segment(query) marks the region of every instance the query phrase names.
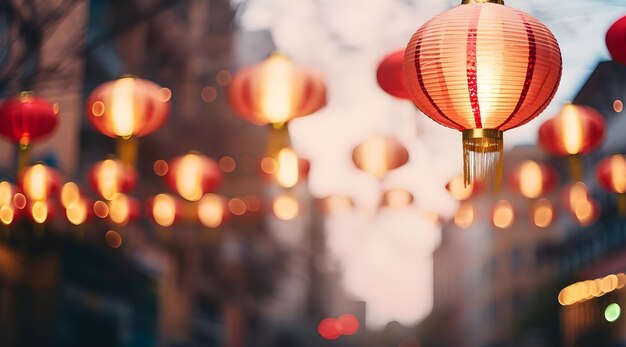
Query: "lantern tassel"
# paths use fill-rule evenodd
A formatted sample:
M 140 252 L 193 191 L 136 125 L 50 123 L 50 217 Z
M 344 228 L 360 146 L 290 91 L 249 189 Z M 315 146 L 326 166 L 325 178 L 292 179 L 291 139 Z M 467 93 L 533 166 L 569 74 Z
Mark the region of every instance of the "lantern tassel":
M 464 180 L 466 187 L 477 181 L 484 181 L 491 184 L 495 191 L 498 191 L 502 180 L 503 162 L 503 132 L 498 130 L 488 129 L 471 129 L 463 131 Z
M 619 194 L 617 198 L 618 210 L 619 215 L 623 217 L 626 216 L 626 193 L 621 193 L 623 194 Z
M 577 155 L 572 155 L 568 156 L 569 170 L 573 180 L 576 182 L 582 181 L 583 179 L 583 169 L 580 157 Z
M 121 137 L 117 139 L 117 154 L 120 159 L 123 163 L 128 164 L 135 167 L 137 159 L 138 147 L 138 142 L 136 137 L 132 136 L 131 137 L 125 138 Z

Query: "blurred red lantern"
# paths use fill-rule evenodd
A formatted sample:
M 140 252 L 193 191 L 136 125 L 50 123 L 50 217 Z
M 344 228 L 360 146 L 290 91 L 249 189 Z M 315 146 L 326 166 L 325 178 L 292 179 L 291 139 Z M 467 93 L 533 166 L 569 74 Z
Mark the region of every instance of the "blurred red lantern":
M 405 54 L 405 50 L 403 49 L 394 52 L 384 57 L 378 67 L 376 75 L 379 86 L 387 93 L 392 96 L 403 99 L 411 99 L 407 87 L 406 78 L 402 66 Z
M 90 170 L 88 174 L 88 179 L 92 189 L 105 199 L 109 200 L 117 193 L 126 193 L 133 189 L 137 181 L 137 173 L 134 167 L 119 160 L 107 159 L 106 160 L 95 163 Z
M 170 227 L 175 223 L 183 219 L 183 212 L 182 203 L 175 197 L 169 194 L 159 194 L 148 199 L 147 204 L 147 209 L 148 213 L 157 224 L 163 227 Z
M 32 201 L 43 201 L 47 199 L 58 190 L 60 183 L 60 174 L 55 170 L 43 164 L 37 164 L 32 166 L 25 168 L 19 179 L 19 185 L 27 198 Z
M 159 129 L 165 122 L 169 114 L 171 93 L 169 89 L 161 87 L 153 82 L 133 77 L 124 77 L 117 80 L 107 82 L 97 87 L 90 95 L 87 102 L 87 113 L 90 124 L 99 132 L 109 137 L 118 138 L 118 155 L 123 162 L 134 164 L 136 160 L 137 145 L 134 138 L 147 135 Z
M 612 24 L 606 34 L 606 45 L 613 60 L 622 64 L 626 65 L 626 16 L 622 17 Z
M 23 92 L 17 97 L 6 100 L 0 106 L 0 133 L 14 142 L 27 147 L 30 143 L 41 139 L 52 133 L 58 122 L 58 105 L 54 104 L 43 98 L 37 97 L 32 94 L 27 92 Z
M 294 118 L 308 115 L 317 111 L 326 105 L 326 89 L 324 81 L 321 75 L 311 70 L 295 66 L 289 59 L 279 53 L 274 53 L 267 59 L 259 63 L 241 70 L 234 75 L 229 92 L 231 105 L 241 117 L 252 124 L 261 125 L 270 124 L 281 125 Z
M 200 154 L 194 152 L 173 159 L 170 163 L 168 172 L 165 176 L 166 182 L 171 189 L 176 192 L 185 199 L 191 201 L 198 201 L 205 193 L 213 191 L 221 184 L 222 174 L 218 164 L 212 159 Z
M 571 166 L 570 170 L 573 177 L 577 181 L 582 179 L 582 169 L 578 160 L 575 156 L 587 154 L 600 146 L 604 140 L 605 130 L 605 123 L 604 119 L 600 113 L 591 107 L 579 105 L 567 104 L 561 110 L 557 116 L 546 121 L 539 129 L 539 145 L 546 151 L 551 154 L 559 156 L 570 156 L 571 160 Z
M 231 216 L 228 207 L 228 201 L 224 198 L 218 195 L 209 193 L 204 195 L 198 202 L 197 209 L 197 217 L 201 224 L 209 228 L 216 228 L 224 224 Z
M 618 194 L 618 209 L 621 215 L 626 215 L 626 156 L 619 154 L 604 159 L 597 165 L 596 175 L 599 183 L 602 188 L 609 192 Z
M 141 206 L 138 200 L 128 195 L 117 193 L 113 197 L 108 203 L 108 209 L 109 207 L 108 216 L 109 220 L 114 223 L 120 225 L 125 225 L 136 220 L 140 216 L 141 210 Z
M 515 167 L 510 173 L 509 182 L 512 189 L 518 192 L 527 198 L 532 199 L 538 198 L 548 193 L 554 189 L 558 182 L 556 171 L 547 165 L 530 160 L 526 160 Z
M 563 204 L 571 215 L 579 224 L 584 226 L 592 224 L 596 220 L 599 215 L 599 204 L 590 197 L 587 186 L 582 182 L 576 182 L 563 190 Z
M 502 0 L 463 0 L 463 5 L 455 7 L 431 19 L 416 32 L 408 44 L 405 54 L 404 69 L 411 98 L 420 110 L 435 121 L 447 127 L 463 132 L 464 164 L 464 176 L 466 184 L 483 177 L 492 178 L 496 186 L 500 184 L 502 168 L 503 132 L 525 124 L 540 114 L 548 105 L 557 90 L 561 75 L 562 63 L 559 45 L 549 29 L 536 19 L 528 14 L 504 5 Z
M 352 159 L 356 167 L 381 179 L 390 171 L 400 167 L 407 163 L 409 159 L 409 152 L 400 141 L 392 137 L 377 136 L 368 139 L 354 148 L 352 155 Z

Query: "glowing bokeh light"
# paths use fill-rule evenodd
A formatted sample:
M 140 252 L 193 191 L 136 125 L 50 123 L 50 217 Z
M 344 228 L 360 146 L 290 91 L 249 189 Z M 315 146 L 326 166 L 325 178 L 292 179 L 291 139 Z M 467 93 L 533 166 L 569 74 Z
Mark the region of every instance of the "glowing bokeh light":
M 464 229 L 468 228 L 472 225 L 474 218 L 474 209 L 473 205 L 469 202 L 462 202 L 459 207 L 454 217 L 454 221 L 457 226 Z
M 31 211 L 31 215 L 33 219 L 36 223 L 41 224 L 45 222 L 47 220 L 48 216 L 48 207 L 46 202 L 44 201 L 36 201 L 32 204 Z
M 337 332 L 343 335 L 353 335 L 357 333 L 359 329 L 360 325 L 357 317 L 351 314 L 344 314 L 339 317 L 336 321 L 336 328 Z
M 99 200 L 94 203 L 93 208 L 94 214 L 99 218 L 103 219 L 108 217 L 109 213 L 109 206 L 104 202 Z
M 282 187 L 287 188 L 291 188 L 295 186 L 298 182 L 299 176 L 299 161 L 298 157 L 294 151 L 290 148 L 284 148 L 279 151 L 277 158 L 277 165 L 276 180 L 278 184 Z
M 172 226 L 174 222 L 176 217 L 176 203 L 173 197 L 167 194 L 159 194 L 154 197 L 152 208 L 152 215 L 156 223 L 163 227 L 167 227 Z
M 236 162 L 232 157 L 228 156 L 224 156 L 219 160 L 219 164 L 220 168 L 223 172 L 228 173 L 233 172 L 236 168 Z
M 155 161 L 153 165 L 153 169 L 156 175 L 161 177 L 166 175 L 169 171 L 169 167 L 168 163 L 164 160 L 159 159 Z
M 493 215 L 493 225 L 501 229 L 506 229 L 510 227 L 513 223 L 515 217 L 513 207 L 508 201 L 504 200 L 499 200 L 496 204 L 494 208 Z
M 112 230 L 109 230 L 105 235 L 105 241 L 107 245 L 111 248 L 115 249 L 120 248 L 123 242 L 122 236 L 117 232 Z
M 284 221 L 288 221 L 292 220 L 297 217 L 300 209 L 298 200 L 292 196 L 284 194 L 286 195 L 281 195 L 275 198 L 273 204 L 273 211 L 275 216 L 279 219 Z
M 545 199 L 539 199 L 533 206 L 532 217 L 533 223 L 537 226 L 541 228 L 545 228 L 549 227 L 552 223 L 554 218 L 554 208 L 552 204 L 549 200 Z
M 338 332 L 336 327 L 337 323 L 336 319 L 332 318 L 326 318 L 321 321 L 318 326 L 318 332 L 324 339 L 331 340 L 335 340 L 341 336 L 340 332 Z
M 233 198 L 229 200 L 228 205 L 230 211 L 233 215 L 240 216 L 246 213 L 247 208 L 246 204 L 242 199 L 238 198 Z
M 204 195 L 201 199 L 198 204 L 198 217 L 201 223 L 205 226 L 211 228 L 215 228 L 221 225 L 223 220 L 224 212 L 224 203 L 222 198 L 218 195 L 209 193 Z
M 613 303 L 609 305 L 608 305 L 605 310 L 604 312 L 604 316 L 607 321 L 612 323 L 616 321 L 620 318 L 621 314 L 621 308 L 617 303 Z

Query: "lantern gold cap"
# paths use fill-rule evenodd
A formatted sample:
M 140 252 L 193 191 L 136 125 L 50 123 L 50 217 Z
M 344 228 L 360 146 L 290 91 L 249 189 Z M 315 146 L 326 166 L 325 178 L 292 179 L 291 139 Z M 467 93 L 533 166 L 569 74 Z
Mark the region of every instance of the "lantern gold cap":
M 504 0 L 462 0 L 462 4 L 474 4 L 491 3 L 504 5 Z

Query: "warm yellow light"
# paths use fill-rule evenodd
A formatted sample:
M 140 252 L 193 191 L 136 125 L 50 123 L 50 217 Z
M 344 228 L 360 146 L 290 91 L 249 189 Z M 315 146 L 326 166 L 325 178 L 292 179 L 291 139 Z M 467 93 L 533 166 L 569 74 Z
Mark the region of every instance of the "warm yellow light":
M 152 208 L 152 213 L 153 217 L 157 224 L 164 227 L 169 227 L 174 223 L 176 216 L 176 204 L 174 198 L 169 195 L 165 194 L 160 194 L 155 196 Z
M 77 184 L 73 182 L 68 182 L 63 185 L 61 192 L 61 199 L 62 205 L 66 208 L 72 204 L 78 202 L 81 198 L 80 192 L 79 188 Z
M 528 160 L 523 162 L 520 168 L 520 178 L 519 187 L 521 192 L 523 196 L 533 199 L 537 198 L 541 195 L 543 188 L 543 177 L 541 168 L 539 164 L 531 160 Z
M 574 213 L 576 217 L 581 225 L 586 225 L 592 222 L 594 215 L 594 206 L 590 201 L 586 200 L 581 200 L 575 205 Z
M 558 296 L 559 303 L 564 306 L 576 304 L 593 298 L 600 297 L 619 289 L 623 288 L 626 277 L 622 272 L 618 274 L 613 274 L 593 280 L 581 281 L 568 286 L 561 290 Z
M 533 221 L 535 225 L 541 228 L 549 227 L 552 223 L 554 216 L 554 211 L 552 203 L 546 199 L 541 199 L 536 202 L 534 206 L 533 217 Z
M 198 201 L 202 196 L 203 192 L 201 184 L 202 180 L 202 170 L 203 170 L 201 158 L 196 154 L 191 153 L 182 157 L 177 168 L 175 179 L 176 179 L 176 187 L 179 194 L 188 201 Z
M 514 213 L 513 206 L 509 202 L 505 200 L 501 200 L 496 203 L 493 214 L 493 224 L 497 227 L 503 229 L 509 228 L 513 224 L 514 220 Z
M 199 202 L 198 205 L 198 217 L 201 223 L 205 226 L 211 228 L 215 228 L 221 225 L 223 219 L 224 211 L 224 204 L 221 197 L 217 195 L 213 194 L 205 194 Z
M 626 193 L 626 158 L 622 155 L 613 155 L 610 160 L 611 174 L 611 182 L 614 188 L 617 193 Z
M 623 111 L 623 102 L 620 100 L 615 100 L 613 104 L 614 111 L 617 113 L 619 113 Z
M 454 217 L 454 221 L 457 226 L 461 228 L 468 228 L 472 225 L 474 217 L 474 210 L 473 205 L 469 202 L 462 202 L 459 207 Z
M 107 200 L 111 200 L 116 193 L 118 193 L 119 179 L 122 175 L 122 169 L 117 161 L 109 159 L 102 162 L 97 172 L 97 176 L 96 178 L 99 190 L 99 192 L 103 198 Z
M 581 182 L 576 182 L 571 186 L 569 193 L 569 202 L 571 210 L 574 211 L 579 202 L 588 200 L 588 192 L 587 188 L 585 184 Z
M 92 112 L 96 117 L 100 117 L 104 114 L 105 110 L 105 106 L 103 102 L 101 101 L 97 101 L 92 104 Z
M 284 56 L 278 54 L 274 54 L 268 58 L 262 70 L 261 81 L 262 85 L 260 89 L 260 105 L 262 113 L 270 123 L 283 123 L 291 119 L 294 100 L 293 92 L 294 88 L 294 81 L 293 76 L 295 72 L 293 63 Z
M 1 181 L 3 182 L 0 182 L 0 205 L 10 205 L 12 201 L 13 197 L 13 190 L 12 186 L 9 182 L 5 181 Z
M 385 139 L 381 137 L 376 137 L 363 143 L 361 153 L 362 157 L 360 161 L 362 165 L 363 170 L 370 173 L 379 178 L 384 177 L 388 170 L 388 155 L 385 144 Z
M 123 225 L 127 223 L 129 219 L 130 209 L 130 204 L 126 196 L 118 193 L 114 195 L 109 203 L 109 216 L 112 221 L 117 224 Z
M 349 212 L 353 207 L 353 202 L 351 198 L 347 196 L 341 196 L 335 195 L 337 196 L 330 196 L 323 199 L 322 201 L 325 211 L 330 214 L 340 214 Z
M 239 198 L 231 198 L 233 199 L 229 200 L 228 205 L 230 212 L 234 215 L 240 216 L 246 213 L 247 209 L 247 207 L 246 202 Z
M 80 199 L 77 201 L 73 202 L 66 207 L 66 216 L 69 222 L 74 225 L 81 225 L 86 221 L 88 213 L 88 209 L 86 201 L 84 199 Z
M 565 149 L 570 154 L 578 154 L 582 148 L 583 132 L 581 117 L 577 109 L 574 105 L 569 104 L 564 106 L 560 117 L 562 133 L 561 134 Z
M 473 185 L 469 185 L 466 187 L 464 183 L 464 179 L 463 176 L 458 176 L 449 182 L 447 187 L 451 195 L 456 199 L 460 201 L 466 200 L 472 195 L 473 189 Z
M 45 222 L 47 220 L 48 216 L 48 209 L 47 204 L 43 201 L 35 201 L 32 206 L 31 209 L 31 214 L 35 222 L 40 224 Z
M 134 97 L 135 79 L 128 77 L 126 78 L 122 78 L 116 81 L 113 86 L 111 98 L 111 108 L 110 112 L 113 132 L 118 136 L 123 137 L 130 137 L 133 133 L 135 129 L 136 113 L 137 112 Z
M 159 101 L 163 102 L 163 103 L 167 102 L 171 99 L 172 95 L 172 93 L 170 89 L 165 87 L 163 87 L 159 89 L 158 98 L 159 96 Z
M 94 214 L 98 217 L 102 219 L 108 217 L 109 213 L 109 206 L 104 202 L 99 200 L 95 202 L 93 206 Z
M 405 190 L 399 189 L 394 189 L 386 192 L 385 195 L 385 206 L 392 208 L 401 208 L 409 206 L 413 201 L 413 195 L 409 192 Z
M 293 197 L 289 195 L 280 195 L 274 199 L 273 206 L 273 211 L 276 217 L 281 220 L 288 221 L 292 220 L 298 216 L 299 210 L 299 204 L 297 200 Z
M 278 170 L 276 174 L 276 180 L 278 184 L 282 187 L 286 188 L 290 188 L 294 186 L 298 183 L 299 176 L 299 172 L 298 157 L 294 151 L 290 148 L 284 148 L 279 151 L 277 163 L 278 163 Z
M 48 174 L 47 169 L 44 165 L 40 164 L 36 164 L 26 171 L 24 178 L 24 191 L 27 197 L 32 200 L 45 200 L 47 196 L 48 180 Z
M 5 225 L 9 225 L 13 222 L 14 218 L 14 211 L 11 205 L 2 205 L 0 208 L 0 222 Z

